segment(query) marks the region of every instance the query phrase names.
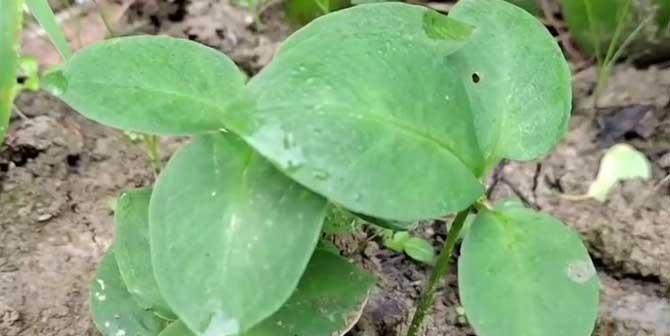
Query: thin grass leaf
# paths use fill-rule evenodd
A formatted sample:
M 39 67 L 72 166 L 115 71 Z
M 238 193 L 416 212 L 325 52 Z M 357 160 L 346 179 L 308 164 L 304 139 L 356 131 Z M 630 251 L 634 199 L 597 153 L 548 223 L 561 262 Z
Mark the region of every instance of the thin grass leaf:
M 593 14 L 592 3 L 591 5 L 591 0 L 584 0 L 584 5 L 585 5 L 587 21 L 592 34 L 595 51 L 596 58 L 598 64 L 602 64 L 602 58 L 600 48 L 601 50 L 599 29 L 597 28 Z
M 34 17 L 35 17 L 45 31 L 60 54 L 63 60 L 69 59 L 72 55 L 72 50 L 65 36 L 58 23 L 54 13 L 46 0 L 26 0 L 26 3 Z
M 23 0 L 2 0 L 0 3 L 0 91 L 0 142 L 1 144 L 7 130 L 13 103 L 15 92 L 18 63 L 18 53 L 19 41 L 22 24 L 23 12 L 22 14 Z

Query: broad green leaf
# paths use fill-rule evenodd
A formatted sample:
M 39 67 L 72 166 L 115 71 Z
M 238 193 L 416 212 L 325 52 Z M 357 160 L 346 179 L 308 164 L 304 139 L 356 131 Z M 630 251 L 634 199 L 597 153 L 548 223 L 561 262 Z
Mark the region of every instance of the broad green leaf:
M 166 322 L 150 311 L 144 309 L 138 305 L 126 288 L 119 272 L 113 250 L 109 249 L 99 266 L 91 285 L 90 298 L 91 309 L 96 327 L 105 336 L 156 336 L 164 327 Z
M 150 187 L 126 192 L 117 200 L 115 217 L 116 227 L 115 254 L 120 273 L 129 291 L 142 308 L 149 309 L 163 317 L 175 320 L 176 318 L 164 300 L 156 282 L 151 261 L 151 253 L 149 237 L 149 227 L 148 210 L 151 193 Z
M 126 130 L 153 134 L 182 135 L 218 130 L 222 128 L 221 117 L 224 112 L 244 89 L 245 77 L 228 57 L 217 51 L 191 41 L 167 37 L 149 36 L 137 36 L 112 39 L 98 43 L 79 52 L 58 71 L 51 73 L 43 80 L 47 88 L 85 116 L 101 123 Z
M 64 61 L 68 60 L 72 55 L 72 50 L 63 32 L 60 27 L 58 22 L 47 0 L 26 0 L 26 4 L 32 13 L 46 33 L 60 54 Z
M 448 64 L 458 72 L 458 76 L 465 84 L 475 119 L 477 135 L 489 167 L 493 167 L 500 158 L 523 160 L 537 159 L 549 152 L 566 132 L 571 108 L 571 74 L 567 63 L 556 41 L 541 23 L 533 16 L 521 9 L 502 0 L 460 0 L 448 16 L 478 27 L 467 45 L 448 57 Z
M 437 217 L 466 207 L 482 194 L 483 188 L 478 179 L 484 168 L 464 86 L 444 57 L 463 47 L 473 28 L 423 7 L 398 3 L 381 3 L 356 6 L 318 18 L 286 40 L 271 64 L 249 82 L 248 88 L 254 99 L 249 101 L 246 109 L 231 109 L 226 116 L 226 126 L 233 130 L 293 179 L 352 211 L 384 219 L 404 221 Z
M 193 330 L 203 335 L 225 335 L 244 331 L 274 313 L 289 297 L 297 285 L 319 238 L 326 207 L 326 201 L 290 180 L 246 145 L 242 140 L 231 134 L 215 133 L 197 138 L 173 156 L 158 179 L 151 198 L 149 211 L 152 259 L 156 278 L 164 297 L 177 316 Z
M 639 178 L 647 180 L 651 177 L 651 166 L 645 155 L 629 145 L 625 144 L 618 144 L 613 146 L 606 152 L 601 161 L 599 170 L 596 179 L 590 186 L 587 195 L 601 202 L 605 201 L 609 192 L 618 182 L 631 179 Z
M 23 0 L 2 0 L 0 14 L 0 118 L 0 144 L 2 144 L 7 130 L 10 118 L 15 94 L 17 69 L 18 67 L 18 57 L 19 41 L 21 34 L 23 11 Z
M 404 252 L 408 255 L 413 259 L 424 263 L 431 264 L 434 262 L 435 256 L 435 252 L 433 247 L 427 240 L 416 237 L 412 237 L 404 242 Z
M 598 308 L 599 284 L 595 269 L 586 249 L 577 234 L 553 217 L 514 205 L 481 211 L 463 241 L 458 267 L 460 297 L 469 321 L 479 336 L 504 336 L 515 335 L 538 336 L 590 336 L 596 320 Z
M 316 250 L 296 290 L 287 302 L 275 314 L 247 332 L 242 336 L 293 336 L 297 335 L 314 336 L 337 336 L 344 335 L 358 320 L 363 308 L 367 301 L 368 294 L 374 284 L 373 277 L 341 257 L 325 251 Z M 176 322 L 165 330 L 160 336 L 191 336 L 192 334 L 185 325 L 180 322 Z

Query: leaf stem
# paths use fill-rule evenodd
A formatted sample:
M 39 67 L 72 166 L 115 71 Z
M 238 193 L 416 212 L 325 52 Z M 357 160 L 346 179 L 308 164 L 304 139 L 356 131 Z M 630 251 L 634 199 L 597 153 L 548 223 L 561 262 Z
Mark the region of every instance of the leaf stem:
M 406 336 L 416 336 L 418 331 L 422 324 L 425 316 L 433 305 L 434 297 L 440 282 L 448 271 L 452 254 L 465 221 L 472 208 L 472 206 L 459 212 L 453 221 L 447 235 L 447 239 L 437 260 L 436 266 L 432 273 L 426 288 L 421 297 L 416 311 L 413 317 Z
M 146 152 L 149 158 L 153 168 L 156 176 L 160 173 L 161 168 L 160 151 L 160 146 L 159 137 L 155 135 L 150 135 L 146 134 L 143 136 L 143 140 L 146 147 Z

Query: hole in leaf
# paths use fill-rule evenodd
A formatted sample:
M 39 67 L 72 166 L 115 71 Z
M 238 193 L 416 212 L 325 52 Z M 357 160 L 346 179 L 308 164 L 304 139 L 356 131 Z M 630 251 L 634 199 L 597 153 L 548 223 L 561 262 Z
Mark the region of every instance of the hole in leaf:
M 475 71 L 472 75 L 472 79 L 473 83 L 479 83 L 481 79 L 479 74 L 476 72 Z

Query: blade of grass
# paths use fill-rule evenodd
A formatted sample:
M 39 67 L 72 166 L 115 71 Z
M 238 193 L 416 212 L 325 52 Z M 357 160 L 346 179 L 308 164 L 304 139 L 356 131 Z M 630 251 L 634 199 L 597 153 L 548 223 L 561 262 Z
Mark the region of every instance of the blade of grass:
M 72 55 L 72 50 L 65 36 L 58 23 L 54 13 L 46 0 L 26 0 L 26 3 L 31 12 L 46 32 L 54 45 L 60 54 L 63 60 L 69 59 Z
M 637 25 L 633 31 L 619 44 L 618 41 L 623 33 L 627 17 L 630 12 L 630 1 L 627 1 L 627 6 L 623 7 L 618 19 L 618 22 L 614 36 L 609 45 L 607 54 L 602 64 L 598 64 L 598 73 L 596 87 L 594 94 L 594 111 L 600 96 L 603 90 L 607 87 L 612 69 L 612 67 L 626 49 L 635 39 L 645 25 L 653 19 L 653 15 L 650 15 Z M 594 112 L 593 114 L 595 119 L 596 112 Z
M 23 15 L 23 0 L 0 0 L 0 41 L 0 143 L 3 141 L 7 130 L 15 94 L 16 80 L 18 64 L 18 52 Z
M 601 37 L 599 28 L 595 25 L 595 19 L 593 15 L 593 12 L 591 0 L 584 0 L 584 4 L 585 6 L 587 19 L 591 32 L 593 39 L 593 43 L 595 48 L 595 52 L 597 64 L 602 64 L 601 47 Z
M 617 16 L 617 25 L 611 41 L 609 44 L 603 63 L 604 65 L 612 61 L 612 57 L 613 57 L 616 49 L 620 46 L 619 41 L 621 38 L 627 24 L 627 19 L 630 14 L 631 4 L 632 0 L 627 0 L 624 4 Z

